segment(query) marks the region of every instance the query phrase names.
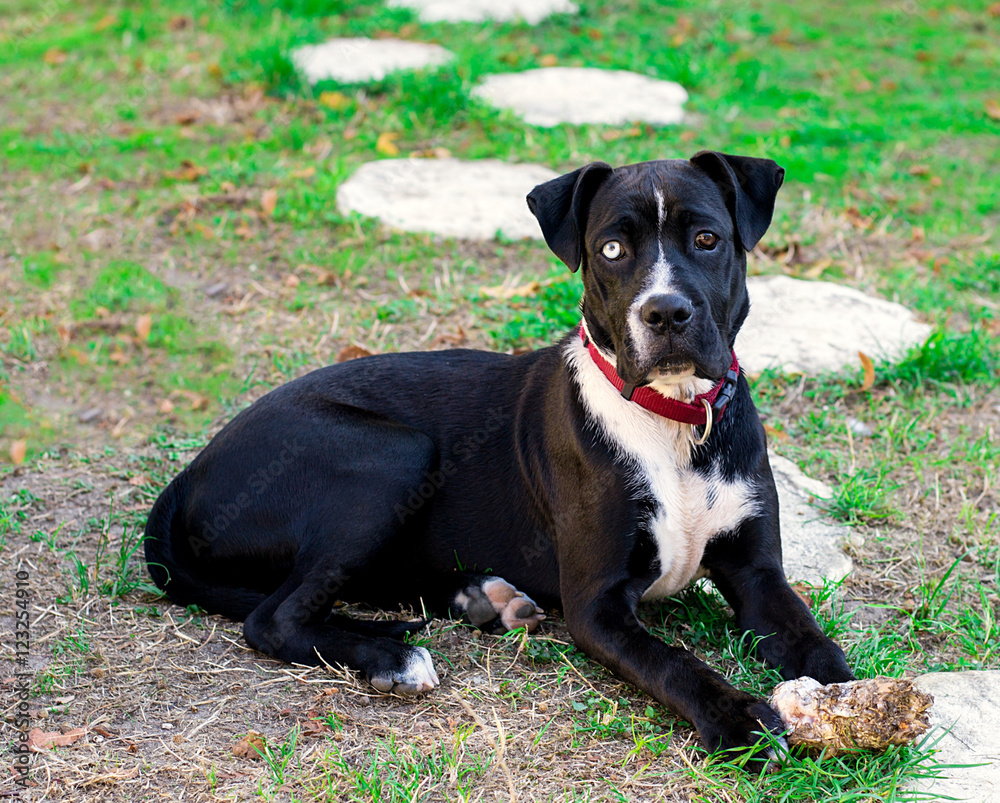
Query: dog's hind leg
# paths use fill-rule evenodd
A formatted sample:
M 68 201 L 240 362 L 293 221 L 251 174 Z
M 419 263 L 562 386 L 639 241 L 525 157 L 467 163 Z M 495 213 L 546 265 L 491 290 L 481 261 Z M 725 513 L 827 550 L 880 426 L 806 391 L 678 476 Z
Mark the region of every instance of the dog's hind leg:
M 303 577 L 291 577 L 247 618 L 244 628 L 245 637 L 250 647 L 288 662 L 312 665 L 341 664 L 361 671 L 377 690 L 407 695 L 428 691 L 440 684 L 429 653 L 425 648 L 407 644 L 398 639 L 405 632 L 410 632 L 424 623 L 363 622 L 339 616 L 328 617 L 335 596 L 330 587 L 337 574 L 320 565 Z
M 540 606 L 525 594 L 499 576 L 463 574 L 458 576 L 454 592 L 448 602 L 450 609 L 466 616 L 470 622 L 486 632 L 498 634 L 521 627 L 530 632 L 536 629 L 541 621 L 546 618 Z
M 312 437 L 297 459 L 268 490 L 254 523 L 259 534 L 256 545 L 265 544 L 276 510 L 283 510 L 281 539 L 270 536 L 277 545 L 297 544 L 288 575 L 246 618 L 243 632 L 249 646 L 286 662 L 314 665 L 339 664 L 358 670 L 379 690 L 410 694 L 428 691 L 439 683 L 427 649 L 405 643 L 401 638 L 418 626 L 413 623 L 358 621 L 330 613 L 337 598 L 361 591 L 398 543 L 414 535 L 413 522 L 402 522 L 396 510 L 432 467 L 436 456 L 433 442 L 423 433 L 359 410 L 332 407 L 316 418 Z M 270 430 L 271 438 L 281 425 L 279 420 Z

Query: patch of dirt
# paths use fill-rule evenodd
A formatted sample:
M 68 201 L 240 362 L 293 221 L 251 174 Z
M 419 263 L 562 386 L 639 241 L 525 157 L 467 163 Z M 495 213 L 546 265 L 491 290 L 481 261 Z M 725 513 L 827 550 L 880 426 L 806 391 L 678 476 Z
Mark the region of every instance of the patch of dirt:
M 85 461 L 68 455 L 6 477 L 0 485 L 2 497 L 29 490 L 36 499 L 21 534 L 9 534 L 0 558 L 0 574 L 9 579 L 18 567 L 30 572 L 33 682 L 49 686 L 31 698 L 31 726 L 51 733 L 83 728 L 87 733 L 72 745 L 32 754 L 33 799 L 133 801 L 140 798 L 210 800 L 241 798 L 259 787 L 284 799 L 334 790 L 333 797 L 347 793 L 352 772 L 373 777 L 389 770 L 371 770 L 373 751 L 398 751 L 398 765 L 447 757 L 456 768 L 439 774 L 424 769 L 425 783 L 434 784 L 434 799 L 453 799 L 462 783 L 482 799 L 509 798 L 513 786 L 520 796 L 527 776 L 536 800 L 585 788 L 602 798 L 613 785 L 634 800 L 688 801 L 693 784 L 673 773 L 667 789 L 661 774 L 685 769 L 697 736 L 685 725 L 676 725 L 667 750 L 657 756 L 625 734 L 603 737 L 573 705 L 588 698 L 611 701 L 624 720 L 644 721 L 650 700 L 595 665 L 534 660 L 525 651 L 528 642 L 483 635 L 472 628 L 436 619 L 425 637 L 443 684 L 434 693 L 413 700 L 381 695 L 348 671 L 287 666 L 252 651 L 244 643 L 239 622 L 191 613 L 137 590 L 118 601 L 91 591 L 70 593 L 73 567 L 44 543 L 28 540 L 35 527 L 50 531 L 62 523 L 59 544 L 70 546 L 92 573 L 101 532 L 87 523 L 106 516 L 111 496 L 118 511 L 138 517 L 148 503 L 124 477 L 129 471 L 118 456 Z M 283 784 L 256 753 L 238 746 L 253 731 L 274 752 L 297 730 L 299 749 Z M 532 639 L 567 644 L 571 638 L 557 617 Z M 14 595 L 6 593 L 0 606 L 0 622 L 12 633 Z M 0 661 L 4 678 L 11 678 L 15 668 L 8 652 Z M 9 776 L 0 783 L 0 793 L 14 791 Z

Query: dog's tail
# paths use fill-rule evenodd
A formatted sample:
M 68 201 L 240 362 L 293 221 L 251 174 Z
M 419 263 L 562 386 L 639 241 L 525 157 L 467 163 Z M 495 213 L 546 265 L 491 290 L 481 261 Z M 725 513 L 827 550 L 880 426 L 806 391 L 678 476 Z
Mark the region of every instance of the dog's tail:
M 188 494 L 187 471 L 182 471 L 157 498 L 149 515 L 145 529 L 144 546 L 147 569 L 154 582 L 173 601 L 181 606 L 197 605 L 211 613 L 217 613 L 241 622 L 266 599 L 266 594 L 258 590 L 231 586 L 219 586 L 209 578 L 196 576 L 192 563 L 197 560 L 199 535 L 188 532 L 183 515 L 183 503 Z

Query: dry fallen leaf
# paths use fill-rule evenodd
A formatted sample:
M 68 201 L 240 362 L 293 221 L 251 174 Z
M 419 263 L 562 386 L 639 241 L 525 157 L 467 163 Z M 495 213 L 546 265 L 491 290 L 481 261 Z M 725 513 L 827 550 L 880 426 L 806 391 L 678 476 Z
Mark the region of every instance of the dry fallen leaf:
M 241 739 L 234 745 L 232 751 L 235 758 L 246 758 L 256 760 L 261 758 L 261 752 L 264 748 L 264 742 L 262 734 L 251 730 Z
M 412 158 L 424 158 L 428 159 L 447 158 L 451 157 L 451 152 L 447 148 L 439 147 L 423 149 L 413 151 L 408 155 Z
M 792 37 L 792 32 L 790 28 L 785 27 L 770 36 L 769 38 L 772 44 L 786 49 L 793 47 L 791 39 Z
M 318 737 L 331 731 L 327 722 L 320 718 L 320 714 L 316 711 L 312 709 L 307 712 L 307 719 L 300 721 L 301 732 L 304 737 Z
M 173 412 L 174 408 L 174 404 L 168 399 L 164 399 L 159 402 L 157 407 L 158 411 L 162 414 L 168 415 Z
M 558 57 L 553 54 L 546 54 L 541 57 L 540 62 L 541 66 L 546 67 L 555 67 L 558 63 Z
M 986 113 L 989 118 L 993 120 L 1000 121 L 1000 102 L 995 99 L 986 100 L 985 107 Z
M 489 297 L 499 299 L 508 299 L 517 296 L 529 296 L 533 295 L 539 291 L 541 286 L 538 281 L 532 281 L 525 284 L 517 286 L 507 286 L 501 285 L 482 289 L 482 293 Z
M 19 439 L 12 443 L 9 450 L 9 455 L 12 462 L 16 465 L 20 465 L 24 460 L 26 456 L 27 443 L 25 439 Z
M 862 365 L 864 373 L 864 377 L 861 389 L 868 390 L 873 387 L 875 380 L 875 371 L 873 361 L 864 353 L 858 350 L 858 355 Z
M 139 316 L 135 324 L 135 331 L 140 340 L 144 341 L 148 341 L 151 332 L 152 322 L 152 315 L 147 313 Z
M 141 486 L 150 484 L 150 479 L 147 474 L 141 473 L 132 477 L 128 480 L 128 484 L 134 486 Z
M 65 62 L 67 58 L 67 52 L 57 48 L 51 48 L 45 52 L 43 59 L 44 63 L 51 65 L 59 65 Z
M 316 174 L 316 169 L 313 165 L 300 170 L 293 171 L 289 174 L 294 178 L 301 179 L 311 178 Z
M 179 169 L 175 171 L 168 171 L 164 173 L 165 177 L 190 182 L 196 181 L 208 173 L 207 169 L 188 160 L 183 160 Z
M 395 132 L 382 132 L 377 139 L 375 148 L 377 152 L 387 156 L 393 157 L 398 155 L 400 151 L 394 140 L 398 138 L 399 134 Z
M 88 732 L 85 728 L 75 728 L 64 733 L 58 731 L 44 732 L 36 728 L 29 731 L 27 743 L 30 751 L 37 752 L 56 746 L 62 747 L 71 745 L 78 741 Z
M 193 21 L 191 17 L 180 15 L 172 18 L 169 23 L 170 30 L 177 31 L 193 27 Z
M 824 257 L 820 259 L 809 268 L 803 271 L 802 275 L 806 278 L 813 279 L 819 278 L 827 268 L 833 264 L 833 260 L 828 257 Z
M 791 584 L 792 589 L 806 605 L 812 606 L 810 591 L 813 589 L 809 584 L 801 582 Z
M 435 347 L 443 345 L 457 346 L 466 342 L 467 336 L 463 328 L 460 325 L 455 332 L 442 333 L 435 337 L 431 345 Z
M 790 440 L 790 436 L 785 432 L 776 428 L 770 424 L 764 422 L 764 428 L 768 437 L 781 442 L 787 442 Z
M 94 28 L 94 32 L 101 32 L 118 23 L 118 18 L 113 14 L 109 14 L 98 21 Z
M 90 359 L 88 355 L 78 349 L 72 348 L 67 349 L 67 354 L 75 359 L 79 365 L 86 365 L 89 363 Z
M 339 110 L 344 108 L 348 105 L 350 101 L 348 97 L 342 93 L 337 91 L 323 91 L 319 96 L 318 101 L 321 105 L 334 110 Z
M 278 195 L 277 194 L 277 189 L 271 188 L 263 191 L 261 197 L 261 207 L 264 215 L 270 217 L 273 215 L 276 205 Z
M 339 363 L 366 356 L 370 356 L 372 352 L 360 346 L 354 345 L 349 345 L 341 350 L 337 355 L 336 362 Z

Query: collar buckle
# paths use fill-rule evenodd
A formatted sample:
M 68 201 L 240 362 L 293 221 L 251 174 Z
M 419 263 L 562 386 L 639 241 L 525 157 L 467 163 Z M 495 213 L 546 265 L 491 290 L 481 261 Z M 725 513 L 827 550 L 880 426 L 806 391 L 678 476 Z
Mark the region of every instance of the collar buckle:
M 739 375 L 739 368 L 730 367 L 724 378 L 719 392 L 715 400 L 711 405 L 716 415 L 720 415 L 724 409 L 732 400 L 735 394 Z

